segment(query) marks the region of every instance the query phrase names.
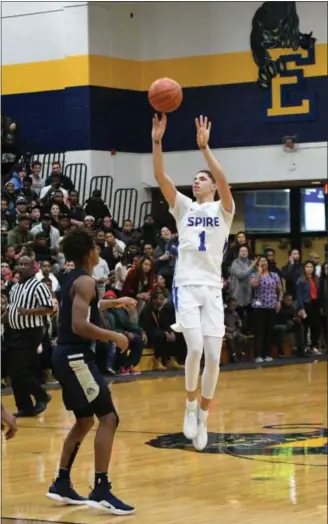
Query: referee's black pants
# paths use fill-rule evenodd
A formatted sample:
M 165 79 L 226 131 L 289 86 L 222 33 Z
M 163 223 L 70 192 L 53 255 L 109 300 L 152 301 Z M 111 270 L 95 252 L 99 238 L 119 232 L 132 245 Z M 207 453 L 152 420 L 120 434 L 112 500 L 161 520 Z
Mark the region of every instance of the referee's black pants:
M 38 360 L 37 347 L 41 344 L 43 336 L 43 327 L 33 328 L 18 330 L 11 330 L 8 345 L 8 351 L 9 369 L 16 406 L 19 411 L 33 411 L 34 407 L 31 397 L 31 395 L 35 398 L 36 402 L 42 402 L 47 401 L 47 394 L 41 386 L 40 382 L 37 377 L 38 365 Z

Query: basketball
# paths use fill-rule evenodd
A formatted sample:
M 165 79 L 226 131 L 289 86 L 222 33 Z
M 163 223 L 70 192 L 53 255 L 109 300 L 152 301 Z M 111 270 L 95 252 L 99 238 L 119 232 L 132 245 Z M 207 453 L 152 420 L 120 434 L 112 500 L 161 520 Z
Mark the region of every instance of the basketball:
M 148 98 L 151 105 L 156 111 L 162 112 L 166 113 L 174 111 L 179 107 L 181 103 L 183 98 L 183 94 L 181 86 L 175 81 L 171 79 L 167 78 L 161 78 L 152 83 L 149 90 L 148 94 Z

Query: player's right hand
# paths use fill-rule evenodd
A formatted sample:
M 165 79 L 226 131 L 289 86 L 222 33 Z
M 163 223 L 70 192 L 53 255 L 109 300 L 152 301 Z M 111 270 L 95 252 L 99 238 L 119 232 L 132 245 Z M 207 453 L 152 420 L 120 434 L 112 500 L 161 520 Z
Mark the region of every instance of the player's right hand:
M 156 142 L 161 140 L 165 132 L 166 127 L 167 123 L 167 118 L 165 113 L 162 113 L 161 121 L 157 115 L 156 112 L 153 118 L 152 134 L 152 138 L 153 142 Z
M 128 349 L 129 343 L 129 339 L 124 335 L 120 333 L 116 333 L 115 335 L 115 339 L 113 340 L 112 340 L 122 352 L 124 352 Z

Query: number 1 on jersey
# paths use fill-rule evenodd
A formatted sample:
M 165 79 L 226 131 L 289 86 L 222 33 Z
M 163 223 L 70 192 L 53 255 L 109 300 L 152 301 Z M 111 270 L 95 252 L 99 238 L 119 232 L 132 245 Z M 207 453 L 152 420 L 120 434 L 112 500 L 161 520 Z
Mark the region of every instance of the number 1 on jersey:
M 203 231 L 199 234 L 200 242 L 200 244 L 198 250 L 203 252 L 206 251 L 205 238 L 206 233 L 207 232 Z

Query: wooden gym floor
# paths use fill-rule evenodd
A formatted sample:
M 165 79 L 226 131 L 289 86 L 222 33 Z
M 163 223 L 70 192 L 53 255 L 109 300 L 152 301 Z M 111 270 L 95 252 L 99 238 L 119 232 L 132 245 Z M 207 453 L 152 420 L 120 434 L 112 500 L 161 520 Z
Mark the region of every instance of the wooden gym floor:
M 72 417 L 62 406 L 60 391 L 55 391 L 47 412 L 38 418 L 19 421 L 19 431 L 15 439 L 2 444 L 2 523 L 7 524 L 26 524 L 47 522 L 93 524 L 102 524 L 113 520 L 142 524 L 172 524 L 177 522 L 192 524 L 304 524 L 327 524 L 327 362 L 242 371 L 221 374 L 209 425 L 210 445 L 206 452 L 196 453 L 181 435 L 184 400 L 184 377 L 156 379 L 112 385 L 112 392 L 121 420 L 116 438 L 111 470 L 114 492 L 126 502 L 135 505 L 137 510 L 135 516 L 117 517 L 81 506 L 76 507 L 62 506 L 47 499 L 44 495 L 55 473 L 63 440 L 72 422 Z M 72 472 L 74 486 L 82 495 L 87 495 L 93 482 L 93 431 L 83 444 Z M 13 398 L 9 396 L 2 399 L 7 408 L 14 410 Z

